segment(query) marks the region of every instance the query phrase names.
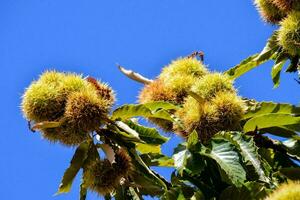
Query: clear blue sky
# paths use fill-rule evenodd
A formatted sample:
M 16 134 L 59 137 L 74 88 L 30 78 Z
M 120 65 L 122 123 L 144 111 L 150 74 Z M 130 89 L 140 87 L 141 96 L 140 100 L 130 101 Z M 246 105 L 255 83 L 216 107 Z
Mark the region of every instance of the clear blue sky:
M 1 127 L 0 148 L 1 152 L 0 171 L 0 187 L 1 199 L 6 200 L 28 199 L 33 200 L 62 200 L 77 199 L 78 193 L 78 178 L 70 194 L 53 197 L 65 168 L 68 164 L 74 150 L 57 145 L 51 144 L 41 138 L 38 133 L 31 133 L 27 128 L 27 123 L 23 118 L 19 108 L 21 95 L 30 82 L 46 69 L 55 69 L 65 71 L 72 71 L 99 78 L 109 83 L 117 91 L 118 105 L 136 102 L 136 97 L 141 86 L 123 76 L 116 68 L 116 62 L 152 78 L 159 74 L 161 68 L 172 60 L 180 56 L 184 56 L 196 50 L 203 50 L 205 54 L 205 61 L 211 70 L 223 71 L 233 66 L 249 55 L 260 51 L 275 27 L 264 24 L 260 19 L 254 7 L 251 0 L 233 0 L 229 1 L 211 0 L 111 0 L 107 1 L 99 0 L 61 0 L 57 1 L 49 0 L 16 0 L 12 1 L 0 1 L 0 66 L 2 77 L 0 83 Z M 241 95 L 259 100 L 272 100 L 280 102 L 298 103 L 298 96 L 299 86 L 293 79 L 296 75 L 284 75 L 279 89 L 273 90 L 270 75 L 270 63 L 256 69 L 239 79 L 236 83 Z M 88 200 L 95 199 L 95 195 L 89 195 Z M 170 143 L 176 143 L 179 139 L 173 138 Z M 167 170 L 160 170 L 164 174 L 168 174 Z M 164 149 L 168 154 L 172 151 Z

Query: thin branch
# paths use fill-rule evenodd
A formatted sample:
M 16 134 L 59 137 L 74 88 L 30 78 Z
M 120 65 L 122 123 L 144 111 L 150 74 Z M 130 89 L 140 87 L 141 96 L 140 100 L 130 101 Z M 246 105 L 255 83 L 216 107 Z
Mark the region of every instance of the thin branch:
M 204 59 L 204 52 L 202 51 L 196 51 L 194 52 L 188 56 L 186 57 L 191 58 L 195 58 L 195 57 L 199 56 L 200 59 L 203 63 Z
M 125 68 L 120 65 L 118 65 L 119 70 L 124 74 L 131 79 L 141 83 L 144 84 L 149 84 L 153 82 L 153 80 L 147 78 L 138 73 L 134 72 L 135 71 L 125 69 Z
M 34 133 L 35 132 L 36 132 L 32 127 L 31 121 L 28 121 L 28 127 L 30 131 Z

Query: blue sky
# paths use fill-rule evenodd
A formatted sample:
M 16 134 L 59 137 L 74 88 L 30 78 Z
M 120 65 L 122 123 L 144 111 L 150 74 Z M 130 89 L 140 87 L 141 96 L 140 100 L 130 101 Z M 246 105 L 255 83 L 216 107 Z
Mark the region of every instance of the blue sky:
M 78 178 L 70 194 L 53 197 L 65 168 L 67 167 L 74 150 L 53 144 L 41 139 L 39 133 L 31 133 L 27 128 L 27 123 L 23 118 L 19 108 L 21 95 L 30 82 L 47 69 L 55 69 L 63 71 L 72 71 L 99 78 L 108 83 L 116 90 L 118 99 L 117 106 L 126 103 L 134 103 L 141 85 L 126 78 L 116 69 L 116 62 L 152 78 L 159 74 L 162 67 L 177 57 L 187 55 L 196 50 L 203 50 L 205 54 L 205 62 L 211 70 L 223 71 L 233 66 L 248 56 L 261 50 L 274 28 L 262 22 L 250 0 L 233 0 L 229 1 L 211 0 L 142 0 L 112 0 L 108 1 L 98 0 L 62 0 L 58 1 L 48 0 L 15 0 L 13 1 L 0 1 L 0 67 L 3 78 L 0 82 L 1 96 L 0 100 L 1 114 L 0 124 L 2 128 L 0 143 L 1 156 L 0 167 L 0 185 L 1 199 L 8 200 L 28 199 L 35 200 L 62 200 L 77 199 L 78 193 Z M 236 85 L 242 96 L 259 100 L 283 102 L 298 104 L 298 96 L 299 86 L 293 79 L 296 75 L 284 74 L 280 88 L 276 90 L 272 89 L 270 70 L 271 63 L 267 63 L 237 80 Z M 177 138 L 173 137 L 168 148 L 163 148 L 166 153 L 171 153 L 171 146 L 178 142 Z M 161 174 L 167 175 L 169 171 L 160 169 Z M 88 200 L 96 199 L 95 195 L 89 195 Z

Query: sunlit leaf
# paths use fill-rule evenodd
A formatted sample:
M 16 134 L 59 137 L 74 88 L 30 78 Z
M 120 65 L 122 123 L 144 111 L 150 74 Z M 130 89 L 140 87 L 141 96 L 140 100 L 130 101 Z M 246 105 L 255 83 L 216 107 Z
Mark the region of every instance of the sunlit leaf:
M 131 104 L 127 105 L 124 105 L 120 107 L 113 111 L 112 116 L 111 115 L 112 120 L 120 119 L 123 120 L 129 119 L 133 117 L 141 116 L 144 117 L 148 117 L 152 115 L 152 114 L 151 110 L 144 106 L 145 105 L 140 105 Z
M 156 118 L 168 120 L 173 122 L 175 121 L 167 111 L 162 109 L 157 111 L 157 112 L 152 111 L 147 107 L 145 105 L 139 104 L 127 104 L 129 105 L 125 105 L 118 108 L 112 113 L 111 119 L 114 120 L 118 120 L 116 119 L 122 120 L 131 119 L 129 118 L 136 117 L 143 117 L 147 118 L 151 117 L 152 118 Z
M 256 54 L 249 57 L 243 61 L 239 64 L 225 72 L 226 74 L 230 76 L 231 79 L 235 79 L 239 77 L 249 71 L 262 64 L 271 59 L 279 48 L 279 47 L 276 40 L 277 40 L 277 33 L 275 32 L 270 38 L 267 43 L 266 45 L 260 54 Z
M 279 86 L 280 82 L 280 74 L 283 67 L 286 61 L 286 59 L 283 60 L 277 63 L 272 67 L 272 71 L 271 74 L 274 85 L 274 88 L 277 88 Z
M 242 61 L 241 63 L 237 65 L 225 72 L 226 74 L 230 76 L 231 79 L 235 79 L 239 77 L 245 73 L 258 66 L 260 64 L 257 62 L 255 61 L 259 54 L 255 54 L 251 56 Z M 259 63 L 261 64 L 264 62 Z
M 265 116 L 269 114 L 278 114 L 278 116 L 281 116 L 281 114 L 285 115 L 289 115 L 293 117 L 299 116 L 300 112 L 300 107 L 295 106 L 290 104 L 286 104 L 270 102 L 262 102 L 258 103 L 254 103 L 250 105 L 249 106 L 247 112 L 244 116 L 243 118 L 245 121 L 256 117 L 261 117 Z M 262 134 L 263 133 L 270 133 L 278 136 L 285 137 L 291 137 L 295 135 L 300 129 L 300 125 L 296 123 L 297 124 L 289 124 L 283 125 L 280 123 L 282 125 L 277 125 L 273 122 L 273 126 L 269 126 L 264 128 L 260 128 Z
M 188 137 L 187 144 L 188 149 L 191 149 L 192 150 L 199 141 L 198 137 L 198 133 L 194 130 Z
M 130 135 L 135 138 L 140 139 L 139 136 L 139 134 L 134 130 L 126 124 L 121 121 L 116 121 L 115 123 L 117 126 L 125 131 Z
M 187 162 L 188 157 L 191 155 L 189 151 L 187 149 L 183 150 L 173 155 L 175 169 L 176 168 L 181 175 L 182 173 L 185 168 L 185 166 Z
M 231 143 L 235 145 L 240 152 L 244 160 L 244 162 L 248 162 L 253 166 L 261 181 L 269 183 L 270 181 L 268 177 L 266 176 L 263 165 L 262 166 L 260 156 L 258 153 L 258 149 L 254 142 L 252 137 L 249 137 L 239 132 L 223 132 L 216 136 L 218 137 L 222 137 L 228 139 Z
M 203 171 L 205 165 L 201 155 L 196 151 L 203 146 L 199 143 L 193 142 L 192 143 L 190 139 L 190 145 L 188 149 L 187 147 L 188 143 L 179 144 L 175 149 L 173 155 L 174 165 L 180 175 L 183 175 L 184 170 L 185 171 L 192 175 L 199 174 Z M 196 149 L 194 145 L 198 144 L 197 148 Z
M 140 125 L 133 122 L 129 120 L 125 122 L 130 128 L 134 130 L 138 133 L 139 137 L 140 138 L 148 144 L 162 144 L 169 140 L 165 137 L 161 135 L 160 134 L 155 128 L 151 128 Z
M 274 127 L 290 125 L 296 125 L 300 123 L 300 117 L 295 117 L 289 114 L 285 114 L 269 113 L 271 114 L 261 115 L 252 118 L 246 122 L 243 128 L 244 132 L 250 132 L 255 130 L 259 130 L 267 128 Z
M 141 157 L 148 166 L 152 166 L 169 167 L 174 167 L 174 160 L 171 158 L 167 156 L 161 154 L 155 153 L 148 153 L 146 154 L 142 154 Z
M 58 194 L 62 193 L 66 193 L 70 191 L 73 181 L 78 172 L 83 165 L 84 162 L 87 157 L 88 153 L 89 144 L 88 142 L 84 142 L 77 148 L 74 155 L 68 168 L 65 172 L 57 193 Z
M 169 114 L 171 113 L 169 113 L 165 110 L 160 110 L 154 113 L 153 114 L 151 117 L 151 118 L 155 118 L 167 120 L 172 122 L 176 122 L 174 118 Z
M 161 147 L 160 145 L 156 145 L 146 144 L 137 143 L 136 145 L 136 149 L 141 153 L 143 154 L 148 153 L 161 153 Z
M 120 139 L 127 142 L 136 142 L 145 143 L 144 141 L 140 139 L 138 134 L 135 130 L 131 129 L 128 125 L 120 121 L 116 121 L 115 126 L 110 126 L 108 127 L 112 130 L 106 132 L 110 132 L 109 134 L 112 138 L 114 135 L 117 136 L 119 140 Z
M 175 105 L 168 102 L 162 101 L 158 101 L 156 102 L 152 102 L 143 104 L 144 106 L 148 108 L 152 111 L 157 111 L 158 109 L 171 110 L 177 110 L 179 107 Z
M 270 102 L 261 102 L 254 104 L 247 112 L 244 116 L 243 119 L 246 120 L 250 118 L 258 116 L 272 113 L 283 114 L 291 114 L 300 115 L 300 108 L 290 104 L 286 104 Z
M 235 150 L 235 148 L 230 142 L 220 139 L 215 139 L 211 141 L 211 148 L 205 148 L 200 152 L 198 152 L 202 155 L 212 159 L 216 162 L 225 173 L 227 177 L 226 181 L 230 181 L 233 184 L 239 187 L 243 184 L 246 179 L 246 173 L 244 169 L 240 163 L 240 158 L 238 154 Z

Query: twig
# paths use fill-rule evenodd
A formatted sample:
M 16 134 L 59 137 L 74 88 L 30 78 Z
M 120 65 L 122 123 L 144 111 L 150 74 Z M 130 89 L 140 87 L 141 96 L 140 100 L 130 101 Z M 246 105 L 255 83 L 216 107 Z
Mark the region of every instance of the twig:
M 149 84 L 153 82 L 153 80 L 147 78 L 138 73 L 131 71 L 133 70 L 128 70 L 123 67 L 120 65 L 118 65 L 119 70 L 124 74 L 131 79 L 141 83 L 144 84 Z
M 203 63 L 204 59 L 204 52 L 202 51 L 196 51 L 194 52 L 188 56 L 186 57 L 191 58 L 195 58 L 195 57 L 199 56 L 200 59 Z
M 28 121 L 28 127 L 31 132 L 35 133 L 36 132 L 32 127 L 31 121 Z

